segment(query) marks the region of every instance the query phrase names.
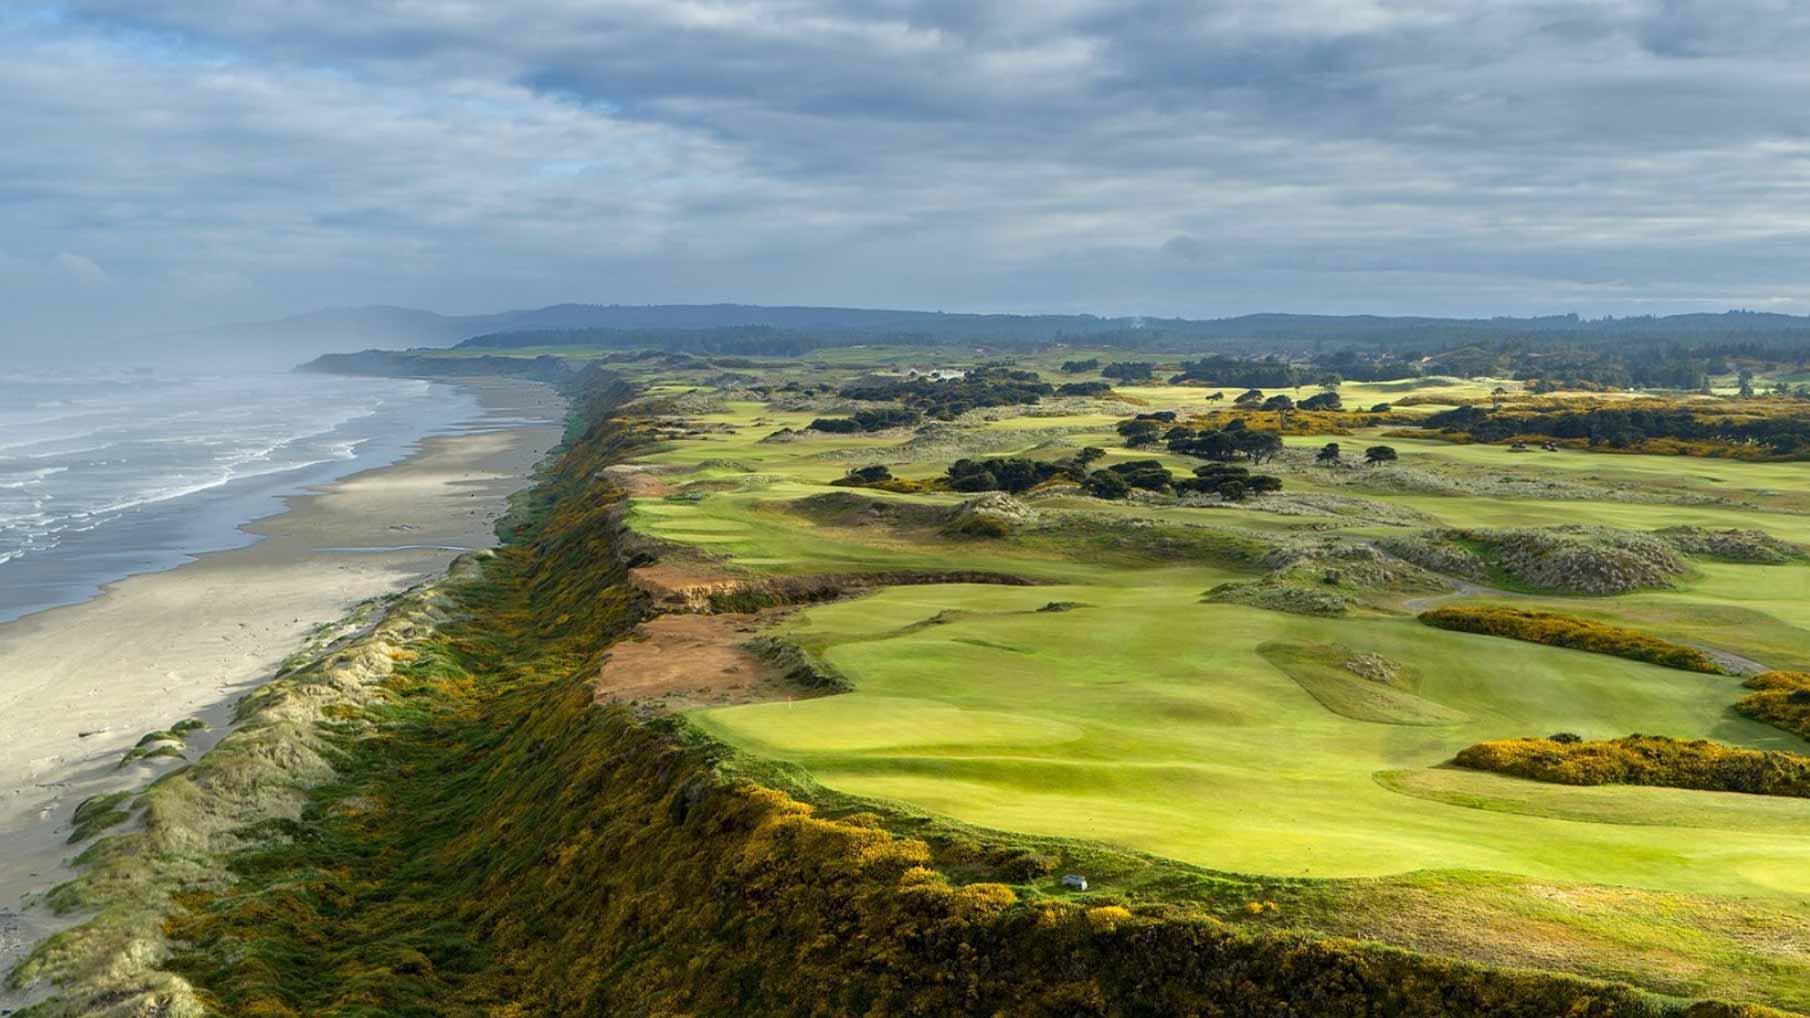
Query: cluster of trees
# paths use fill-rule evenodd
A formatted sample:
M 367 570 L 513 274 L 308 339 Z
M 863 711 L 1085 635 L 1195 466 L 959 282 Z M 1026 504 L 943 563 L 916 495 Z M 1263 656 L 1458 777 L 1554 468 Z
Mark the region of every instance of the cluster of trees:
M 1542 340 L 1511 340 L 1482 345 L 1460 345 L 1432 354 L 1427 367 L 1431 372 L 1467 377 L 1489 376 L 1512 377 L 1533 383 L 1536 389 L 1658 388 L 1696 391 L 1706 387 L 1711 376 L 1735 373 L 1738 361 L 1794 366 L 1803 362 L 1807 350 L 1803 344 L 1719 341 L 1707 336 L 1692 340 L 1657 341 L 1629 335 L 1613 347 Z M 1348 371 L 1346 377 L 1361 377 Z
M 1199 429 L 1173 424 L 1176 415 L 1168 411 L 1155 414 L 1147 414 L 1119 423 L 1115 428 L 1130 448 L 1140 448 L 1164 442 L 1172 453 L 1196 456 L 1222 463 L 1244 458 L 1258 465 L 1275 458 L 1283 449 L 1280 433 L 1247 428 L 1243 420 L 1233 419 L 1222 429 Z
M 1226 463 L 1212 463 L 1195 468 L 1193 478 L 1175 483 L 1178 492 L 1195 492 L 1214 493 L 1229 501 L 1241 501 L 1250 494 L 1262 494 L 1282 490 L 1282 479 L 1271 475 L 1253 473 L 1244 466 Z
M 1630 357 L 1597 350 L 1567 350 L 1548 353 L 1529 352 L 1513 357 L 1513 371 L 1516 378 L 1555 381 L 1566 387 L 1586 385 L 1694 390 L 1706 388 L 1710 375 L 1726 372 L 1727 362 L 1676 350 Z
M 973 368 L 964 378 L 939 381 L 924 378 L 863 382 L 844 387 L 839 394 L 845 398 L 863 401 L 896 401 L 927 416 L 940 419 L 951 419 L 969 410 L 985 407 L 1037 403 L 1041 397 L 1052 395 L 1055 389 L 1034 372 L 996 365 Z
M 1345 380 L 1365 382 L 1382 381 L 1421 377 L 1422 371 L 1419 361 L 1394 353 L 1381 353 L 1351 348 L 1325 353 L 1317 353 L 1310 360 L 1316 376 L 1336 375 Z
M 1373 445 L 1364 450 L 1363 459 L 1366 464 L 1374 466 L 1398 460 L 1397 451 L 1386 445 Z M 1343 450 L 1339 442 L 1328 442 L 1317 451 L 1315 458 L 1316 462 L 1330 466 L 1343 462 Z
M 1624 784 L 1810 798 L 1810 757 L 1786 752 L 1753 750 L 1727 746 L 1704 740 L 1684 740 L 1635 734 L 1615 740 L 1587 741 L 1562 732 L 1550 738 L 1502 740 L 1476 744 L 1459 752 L 1454 761 L 1461 766 L 1568 785 Z
M 1196 361 L 1184 362 L 1179 373 L 1171 377 L 1170 382 L 1176 384 L 1187 381 L 1198 381 L 1252 388 L 1292 388 L 1304 384 L 1312 376 L 1308 371 L 1279 358 L 1247 359 L 1220 354 L 1213 354 Z
M 1016 457 L 1000 457 L 985 460 L 966 458 L 957 460 L 946 469 L 950 487 L 954 490 L 964 492 L 1003 491 L 1016 494 L 1024 492 L 1054 478 L 1063 477 L 1079 481 L 1084 481 L 1085 473 L 1074 465 Z
M 1083 483 L 1090 495 L 1105 499 L 1125 498 L 1133 488 L 1164 493 L 1169 490 L 1174 477 L 1158 460 L 1147 459 L 1122 462 L 1091 473 Z
M 1056 394 L 1063 396 L 1099 396 L 1107 394 L 1113 390 L 1110 383 L 1098 381 L 1063 383 L 1057 387 Z
M 1254 407 L 1283 414 L 1293 410 L 1338 412 L 1344 410 L 1342 399 L 1337 390 L 1329 389 L 1298 400 L 1287 394 L 1280 393 L 1266 396 L 1260 389 L 1249 389 L 1234 400 L 1234 406 Z
M 923 415 L 914 409 L 887 407 L 859 411 L 846 418 L 819 418 L 812 421 L 807 429 L 830 433 L 850 433 L 873 432 L 895 427 L 914 426 L 922 421 Z
M 1079 374 L 1092 372 L 1100 369 L 1100 362 L 1097 358 L 1082 360 L 1067 360 L 1061 366 L 1061 371 L 1070 374 Z
M 1091 471 L 1089 466 L 1106 455 L 1103 449 L 1091 447 L 1080 450 L 1071 460 L 1059 462 L 1012 457 L 958 460 L 947 469 L 949 488 L 961 492 L 1000 491 L 1021 493 L 1058 478 L 1077 482 L 1089 495 L 1104 499 L 1124 499 L 1135 489 L 1167 494 L 1212 493 L 1235 502 L 1251 495 L 1281 490 L 1281 478 L 1255 473 L 1245 466 L 1218 462 L 1195 468 L 1194 476 L 1180 478 L 1156 459 L 1129 460 Z
M 1422 427 L 1450 433 L 1465 433 L 1478 442 L 1499 442 L 1526 435 L 1585 440 L 1591 445 L 1606 445 L 1612 448 L 1631 448 L 1653 439 L 1670 439 L 1680 442 L 1756 448 L 1776 456 L 1810 456 L 1810 419 L 1790 414 L 1753 418 L 1717 417 L 1682 408 L 1602 408 L 1572 412 L 1498 414 L 1474 405 L 1430 415 L 1422 421 Z
M 1173 494 L 1204 493 L 1216 494 L 1229 501 L 1241 501 L 1249 495 L 1279 491 L 1282 487 L 1281 479 L 1272 475 L 1255 474 L 1242 465 L 1215 463 L 1196 468 L 1192 477 L 1178 478 L 1157 459 L 1125 461 L 1088 474 L 1082 484 L 1090 495 L 1105 499 L 1124 498 L 1134 489 Z
M 1126 382 L 1147 381 L 1153 379 L 1154 365 L 1147 362 L 1114 362 L 1101 369 L 1101 374 L 1106 377 L 1118 379 Z

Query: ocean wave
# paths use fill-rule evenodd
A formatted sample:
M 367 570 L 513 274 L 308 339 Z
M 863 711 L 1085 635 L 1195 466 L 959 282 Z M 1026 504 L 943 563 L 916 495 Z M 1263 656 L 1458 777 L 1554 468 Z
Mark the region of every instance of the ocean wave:
M 296 471 L 336 461 L 339 457 L 331 457 L 324 459 L 315 459 L 273 466 L 268 469 L 252 471 L 237 471 L 233 473 L 231 480 L 242 480 L 269 476 Z
M 356 458 L 358 449 L 369 442 L 371 438 L 367 436 L 359 438 L 330 443 L 326 447 L 333 459 L 340 460 L 351 460 Z
M 0 489 L 19 489 L 42 484 L 47 478 L 69 471 L 69 466 L 59 465 L 30 470 L 18 473 L 0 473 Z
M 56 457 L 74 457 L 107 450 L 114 447 L 118 443 L 110 442 L 103 442 L 102 444 L 68 449 L 19 454 L 17 458 L 35 460 Z
M 284 377 L 160 380 L 158 385 L 89 384 L 63 379 L 39 389 L 0 384 L 0 567 L 0 609 L 0 619 L 14 617 L 23 589 L 7 590 L 6 579 L 23 567 L 48 577 L 67 561 L 69 574 L 98 585 L 110 580 L 119 561 L 176 563 L 185 554 L 243 543 L 237 524 L 275 510 L 274 500 L 400 454 L 426 434 L 452 434 L 483 417 L 473 401 L 421 380 L 372 382 Z

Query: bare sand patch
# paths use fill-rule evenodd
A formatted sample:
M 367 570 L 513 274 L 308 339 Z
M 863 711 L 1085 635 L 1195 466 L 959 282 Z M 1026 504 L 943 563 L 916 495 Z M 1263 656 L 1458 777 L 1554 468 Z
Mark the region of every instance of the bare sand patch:
M 781 670 L 743 646 L 778 615 L 726 614 L 666 614 L 644 623 L 613 647 L 595 682 L 598 702 L 633 702 L 670 711 L 811 696 L 788 681 Z
M 648 466 L 630 464 L 619 464 L 604 468 L 604 473 L 630 497 L 665 497 L 673 492 L 673 486 L 659 475 L 664 472 Z
M 662 561 L 630 569 L 628 575 L 629 583 L 647 594 L 662 610 L 705 612 L 709 610 L 711 595 L 737 592 L 749 586 L 753 581 L 701 564 Z

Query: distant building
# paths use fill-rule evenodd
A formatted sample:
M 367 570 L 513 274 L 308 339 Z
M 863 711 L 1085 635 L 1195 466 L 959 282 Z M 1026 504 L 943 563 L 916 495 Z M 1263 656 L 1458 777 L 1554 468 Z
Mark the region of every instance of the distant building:
M 1084 876 L 1073 874 L 1062 876 L 1061 883 L 1064 888 L 1084 891 L 1087 890 L 1088 882 Z
M 969 372 L 959 369 L 933 369 L 921 370 L 913 368 L 908 371 L 907 377 L 911 379 L 925 379 L 938 382 L 964 379 Z

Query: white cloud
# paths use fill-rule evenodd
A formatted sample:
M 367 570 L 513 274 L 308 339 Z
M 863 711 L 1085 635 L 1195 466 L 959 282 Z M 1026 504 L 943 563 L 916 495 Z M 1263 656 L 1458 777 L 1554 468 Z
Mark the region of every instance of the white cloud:
M 111 276 L 89 257 L 70 252 L 59 252 L 51 258 L 51 264 L 78 282 L 91 285 L 101 285 L 111 282 Z
M 450 0 L 69 0 L 60 18 L 0 21 L 0 130 L 0 187 L 11 253 L 40 265 L 74 250 L 113 279 L 109 307 L 120 316 L 219 319 L 373 300 L 473 310 L 564 300 L 643 301 L 736 299 L 988 309 L 1049 307 L 1201 314 L 1263 309 L 1459 312 L 1613 311 L 1719 293 L 1755 301 L 1807 291 L 1791 270 L 1809 232 L 1810 154 L 1797 112 L 1810 102 L 1810 16 L 1782 0 L 1359 0 L 1171 0 L 957 3 L 952 0 L 537 0 L 501 6 Z M 54 315 L 69 299 L 56 287 L 6 286 L 16 313 Z

